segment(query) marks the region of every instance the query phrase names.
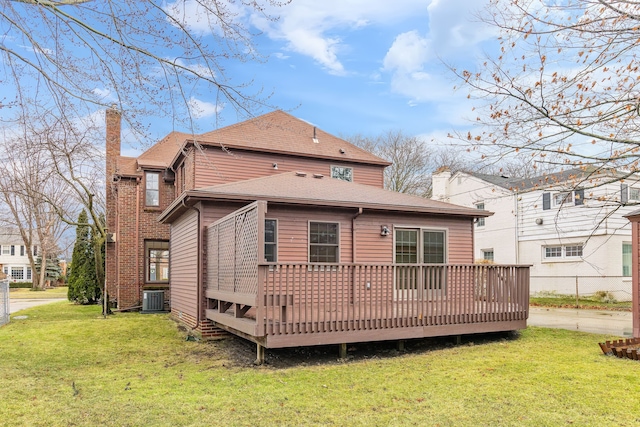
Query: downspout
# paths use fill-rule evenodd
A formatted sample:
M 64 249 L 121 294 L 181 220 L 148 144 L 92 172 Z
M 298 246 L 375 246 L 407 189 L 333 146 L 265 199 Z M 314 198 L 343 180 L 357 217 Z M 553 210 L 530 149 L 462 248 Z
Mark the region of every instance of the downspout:
M 202 299 L 202 285 L 201 281 L 202 267 L 202 253 L 203 249 L 201 235 L 202 237 L 201 222 L 201 211 L 194 206 L 186 206 L 184 197 L 181 202 L 183 207 L 196 211 L 197 215 L 197 255 L 196 284 L 197 297 L 196 304 L 197 313 L 196 316 L 196 325 L 192 329 L 192 331 L 197 329 L 200 325 L 201 321 Z
M 140 244 L 139 240 L 140 236 L 140 224 L 139 220 L 140 214 L 140 188 L 141 180 L 138 176 L 136 179 L 136 226 L 135 228 L 136 232 L 135 236 L 136 248 L 136 262 L 137 282 L 137 289 L 139 298 L 141 297 L 140 270 L 140 259 L 139 254 Z M 120 309 L 120 298 L 118 301 L 118 306 Z
M 356 240 L 355 225 L 355 221 L 363 212 L 363 208 L 360 207 L 355 215 L 352 219 L 352 263 L 355 264 L 356 262 Z

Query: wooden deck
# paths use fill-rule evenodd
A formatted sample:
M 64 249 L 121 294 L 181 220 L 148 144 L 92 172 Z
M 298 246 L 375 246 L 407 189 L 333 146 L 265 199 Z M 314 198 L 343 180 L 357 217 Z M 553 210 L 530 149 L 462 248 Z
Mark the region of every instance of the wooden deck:
M 513 330 L 525 328 L 528 315 L 529 291 L 529 268 L 524 266 L 399 264 L 379 265 L 345 264 L 335 265 L 288 264 L 259 265 L 255 287 L 248 285 L 245 278 L 240 284 L 241 292 L 208 285 L 206 292 L 208 308 L 205 315 L 223 328 L 268 348 L 390 340 Z

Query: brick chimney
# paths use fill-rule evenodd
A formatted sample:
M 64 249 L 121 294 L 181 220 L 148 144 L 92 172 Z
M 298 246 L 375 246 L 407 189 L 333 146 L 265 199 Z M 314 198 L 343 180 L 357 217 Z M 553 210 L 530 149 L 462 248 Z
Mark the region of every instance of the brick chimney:
M 106 124 L 106 183 L 110 183 L 117 168 L 117 160 L 121 153 L 121 112 L 116 109 L 115 104 L 112 107 L 106 110 L 106 116 L 105 120 Z
M 106 247 L 105 260 L 105 275 L 107 292 L 111 299 L 117 295 L 118 281 L 118 270 L 116 262 L 116 256 L 117 250 L 114 236 L 118 234 L 117 219 L 117 197 L 116 184 L 113 179 L 117 169 L 117 162 L 121 152 L 121 113 L 114 106 L 106 110 L 105 122 L 106 126 L 106 175 L 105 179 L 106 195 L 106 222 L 108 234 Z

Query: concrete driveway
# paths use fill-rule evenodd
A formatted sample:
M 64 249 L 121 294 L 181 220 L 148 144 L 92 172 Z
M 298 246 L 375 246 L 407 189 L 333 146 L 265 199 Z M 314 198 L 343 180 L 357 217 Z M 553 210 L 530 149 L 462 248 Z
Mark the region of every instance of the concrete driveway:
M 529 318 L 527 322 L 528 326 L 537 326 L 573 330 L 585 332 L 619 336 L 620 337 L 632 337 L 632 313 L 620 311 L 584 310 L 558 308 L 530 307 L 530 311 Z

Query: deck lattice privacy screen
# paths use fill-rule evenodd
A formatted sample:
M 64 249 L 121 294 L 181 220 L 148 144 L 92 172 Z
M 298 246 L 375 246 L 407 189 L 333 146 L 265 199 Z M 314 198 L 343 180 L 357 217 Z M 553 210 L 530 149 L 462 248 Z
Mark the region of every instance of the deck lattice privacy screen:
M 257 201 L 211 224 L 207 230 L 207 276 L 206 281 L 208 289 L 245 294 L 257 294 L 258 274 L 259 228 L 259 206 Z

